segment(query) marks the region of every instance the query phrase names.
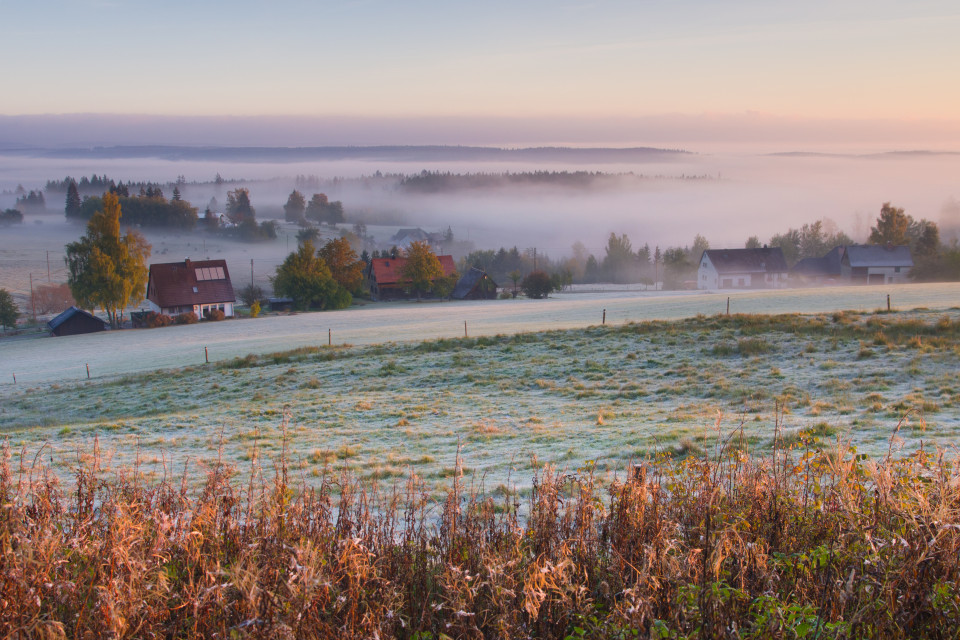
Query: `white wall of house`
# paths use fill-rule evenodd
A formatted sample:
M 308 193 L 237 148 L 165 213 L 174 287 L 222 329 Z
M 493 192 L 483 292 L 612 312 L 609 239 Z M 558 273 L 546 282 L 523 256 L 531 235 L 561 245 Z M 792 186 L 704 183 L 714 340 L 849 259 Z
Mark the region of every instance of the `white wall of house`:
M 220 303 L 197 305 L 192 305 L 192 312 L 196 315 L 198 319 L 203 319 L 205 311 L 212 308 L 218 308 L 223 311 L 225 317 L 234 317 L 234 303 L 230 302 Z M 183 312 L 191 310 L 190 307 L 168 308 L 162 308 L 149 300 L 144 300 L 144 306 L 146 309 L 173 317 Z
M 704 254 L 698 268 L 697 287 L 700 290 L 714 290 L 719 288 L 718 272 L 708 257 Z
M 873 283 L 876 279 L 878 284 L 882 283 L 878 281 L 880 276 L 884 278 L 882 284 L 896 284 L 909 282 L 908 277 L 910 268 L 906 267 L 870 267 L 867 269 L 868 275 L 868 282 Z
M 736 289 L 763 288 L 784 288 L 788 286 L 787 274 L 779 272 L 763 273 L 748 272 L 738 273 L 718 273 L 708 256 L 704 255 L 698 268 L 697 288 L 701 290 Z

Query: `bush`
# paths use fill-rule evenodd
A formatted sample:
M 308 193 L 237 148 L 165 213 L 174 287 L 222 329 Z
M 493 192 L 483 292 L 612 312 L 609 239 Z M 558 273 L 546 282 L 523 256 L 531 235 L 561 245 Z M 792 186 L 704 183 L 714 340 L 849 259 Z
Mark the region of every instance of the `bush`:
M 211 321 L 219 321 L 224 320 L 225 314 L 222 310 L 218 309 L 210 309 L 205 312 L 205 319 Z
M 257 318 L 261 311 L 261 306 L 259 301 L 255 300 L 250 306 L 250 314 L 251 318 Z
M 525 277 L 521 283 L 521 288 L 525 294 L 530 298 L 538 299 L 545 298 L 553 289 L 553 284 L 549 275 L 542 271 L 538 270 L 530 273 Z
M 173 320 L 175 324 L 180 325 L 194 324 L 198 322 L 197 316 L 192 312 L 185 312 L 177 315 Z
M 54 313 L 60 313 L 72 306 L 76 304 L 68 284 L 42 284 L 34 287 L 32 304 L 38 314 Z
M 143 323 L 147 328 L 156 328 L 170 326 L 173 322 L 173 318 L 168 315 L 152 311 L 148 311 L 144 316 Z

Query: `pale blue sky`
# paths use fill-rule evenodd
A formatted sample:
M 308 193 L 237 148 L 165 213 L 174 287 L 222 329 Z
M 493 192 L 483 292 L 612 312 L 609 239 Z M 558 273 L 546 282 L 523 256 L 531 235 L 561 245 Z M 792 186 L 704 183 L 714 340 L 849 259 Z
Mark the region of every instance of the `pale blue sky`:
M 0 38 L 0 114 L 113 113 L 176 115 L 279 115 L 401 117 L 414 116 L 631 117 L 664 114 L 741 114 L 750 112 L 800 118 L 958 119 L 960 110 L 960 3 L 940 1 L 779 2 L 751 0 L 724 3 L 695 1 L 457 2 L 360 0 L 340 3 L 250 0 L 202 2 L 125 0 L 0 0 L 5 27 Z

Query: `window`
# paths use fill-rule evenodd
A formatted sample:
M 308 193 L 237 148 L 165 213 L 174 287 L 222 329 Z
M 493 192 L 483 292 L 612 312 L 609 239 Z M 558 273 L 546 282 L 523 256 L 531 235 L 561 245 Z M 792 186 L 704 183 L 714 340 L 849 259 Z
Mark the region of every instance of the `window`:
M 217 280 L 225 279 L 225 273 L 223 267 L 206 267 L 202 268 L 195 268 L 196 281 Z

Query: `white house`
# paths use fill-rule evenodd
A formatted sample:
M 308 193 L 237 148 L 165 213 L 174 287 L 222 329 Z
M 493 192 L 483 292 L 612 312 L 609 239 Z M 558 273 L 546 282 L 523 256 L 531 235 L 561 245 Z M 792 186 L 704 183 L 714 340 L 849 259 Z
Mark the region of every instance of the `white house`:
M 697 288 L 703 290 L 734 289 L 784 288 L 788 286 L 787 278 L 788 270 L 782 251 L 779 247 L 767 248 L 768 247 L 752 249 L 724 249 L 703 251 L 698 269 Z

